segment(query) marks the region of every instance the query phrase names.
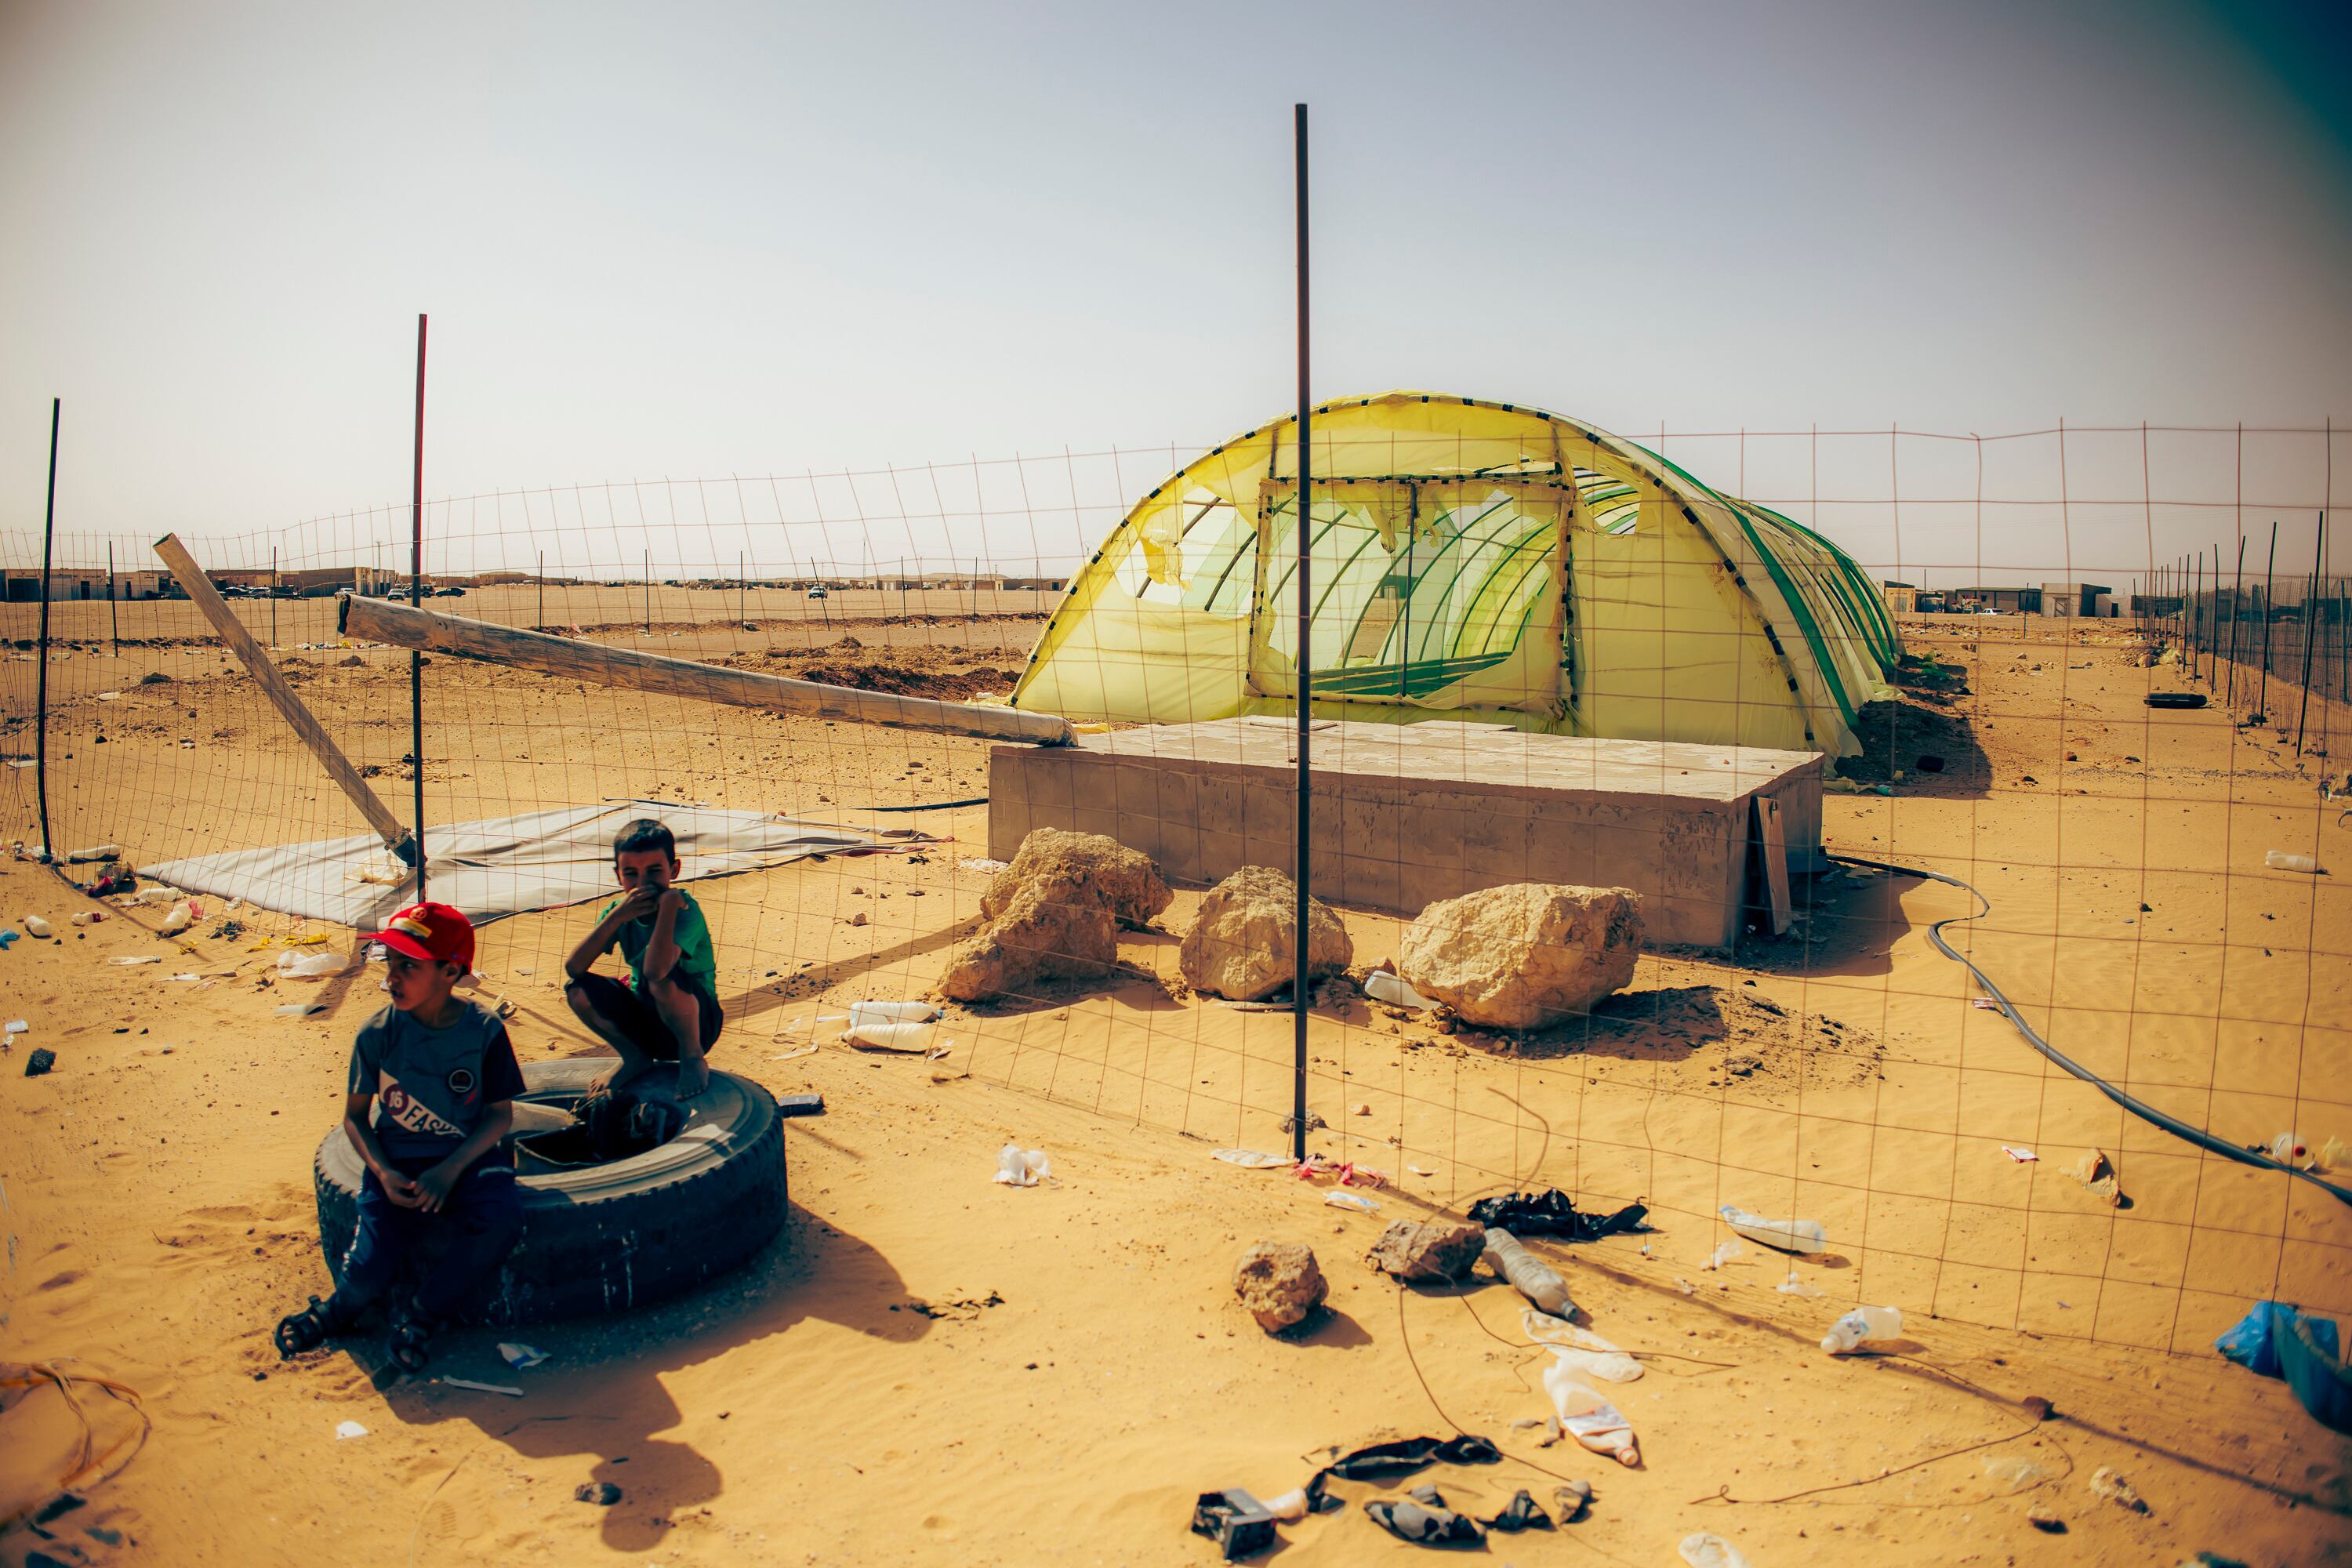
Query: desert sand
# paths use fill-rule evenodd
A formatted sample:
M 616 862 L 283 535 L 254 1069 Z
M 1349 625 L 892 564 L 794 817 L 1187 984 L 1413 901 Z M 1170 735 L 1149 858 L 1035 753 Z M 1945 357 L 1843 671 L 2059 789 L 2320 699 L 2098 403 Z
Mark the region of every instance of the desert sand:
M 0 1536 L 0 1563 L 1209 1563 L 1215 1552 L 1183 1526 L 1202 1490 L 1286 1491 L 1342 1448 L 1382 1436 L 1482 1434 L 1507 1462 L 1337 1489 L 1349 1507 L 1283 1530 L 1286 1561 L 1407 1561 L 1356 1504 L 1426 1480 L 1478 1514 L 1580 1476 L 1597 1490 L 1585 1522 L 1489 1542 L 1496 1561 L 1668 1563 L 1687 1532 L 1719 1531 L 1756 1563 L 2169 1564 L 2205 1549 L 2256 1564 L 2327 1562 L 2352 1546 L 2346 1442 L 2210 1343 L 2259 1299 L 2352 1314 L 2352 1214 L 2317 1188 L 2206 1154 L 2125 1113 L 2038 1057 L 1927 939 L 1928 923 L 1974 907 L 1958 889 L 1885 872 L 1825 878 L 1787 937 L 1750 941 L 1732 963 L 1655 952 L 1600 1015 L 1524 1040 L 1443 1031 L 1336 994 L 1311 1023 L 1313 1149 L 1393 1174 L 1372 1215 L 1326 1206 L 1327 1186 L 1213 1161 L 1213 1147 L 1283 1148 L 1292 1022 L 1188 994 L 1174 958 L 1200 889 L 1121 945 L 1131 973 L 1016 1005 L 950 1011 L 943 1059 L 853 1052 L 814 1021 L 859 998 L 919 995 L 979 910 L 985 809 L 870 810 L 985 795 L 985 743 L 658 701 L 436 658 L 426 671 L 428 823 L 628 795 L 751 807 L 930 836 L 917 855 L 813 861 L 695 886 L 717 931 L 730 1022 L 713 1065 L 828 1104 L 787 1130 L 792 1222 L 754 1266 L 702 1294 L 614 1318 L 447 1335 L 433 1373 L 522 1386 L 521 1399 L 389 1379 L 365 1341 L 280 1364 L 269 1329 L 327 1281 L 311 1202 L 311 1152 L 336 1118 L 351 1032 L 379 1005 L 373 975 L 269 982 L 286 942 L 339 932 L 248 910 L 170 942 L 149 907 L 68 926 L 90 903 L 29 860 L 0 863 L 0 915 L 46 914 L 60 935 L 0 952 L 0 1010 L 31 1026 L 0 1061 L 1 1356 L 112 1376 L 141 1393 L 155 1431 L 134 1460 L 43 1528 Z M 1994 907 L 1952 933 L 2059 1048 L 2159 1106 L 2238 1142 L 2351 1136 L 2352 889 L 2262 865 L 2272 847 L 2352 868 L 2352 836 L 2319 788 L 2334 764 L 2219 711 L 2154 712 L 2140 699 L 2183 672 L 2137 665 L 2129 629 L 1982 616 L 1906 626 L 1956 676 L 1908 703 L 1869 762 L 1895 793 L 1828 797 L 1829 849 L 1962 877 Z M 142 606 L 118 655 L 99 605 L 60 606 L 50 742 L 58 843 L 120 842 L 135 859 L 357 832 L 357 818 L 180 605 Z M 1458 1213 L 1482 1194 L 1559 1185 L 1588 1208 L 1648 1203 L 1654 1232 L 1543 1250 L 1602 1335 L 1645 1358 L 1645 1376 L 1612 1391 L 1641 1436 L 1642 1468 L 1538 1441 L 1543 1363 L 1505 1285 L 1400 1289 L 1361 1261 L 1387 1221 Z M 730 595 L 579 590 L 545 621 L 681 654 L 958 697 L 1006 689 L 1037 629 L 1034 605 L 752 604 L 746 630 Z M 328 605 L 278 605 L 277 658 L 404 815 L 411 787 L 405 652 L 331 645 Z M 578 910 L 490 926 L 478 963 L 526 1062 L 589 1050 L 555 984 Z M 1329 1312 L 1292 1338 L 1264 1335 L 1233 1300 L 1232 1264 L 1257 1238 L 1307 1241 L 1333 1283 Z M 51 1393 L 0 1415 L 0 1515 L 65 1469 L 73 1424 Z M 1724 1204 L 1824 1222 L 1830 1253 L 1794 1261 L 1750 1244 L 1713 1269 Z M 1903 1308 L 1900 1353 L 1833 1359 L 1815 1342 L 1855 1302 Z M 1054 1181 L 1022 1190 L 988 1181 L 1004 1142 L 1051 1152 Z M 6 752 L 30 753 L 31 664 L 5 671 Z M 2116 1166 L 2127 1209 L 2089 1193 L 2063 1169 L 2095 1147 Z M 1348 910 L 1360 968 L 1393 952 L 1399 922 Z M 8 837 L 34 838 L 29 770 L 0 779 Z M 449 602 L 464 614 L 538 621 L 527 588 Z M 2093 1496 L 2101 1466 L 2127 1476 L 2147 1514 Z M 552 1352 L 518 1373 L 494 1350 L 511 1337 Z M 47 1077 L 20 1076 L 33 1046 L 58 1053 Z M 622 1489 L 610 1508 L 573 1500 L 594 1481 Z M 101 1442 L 130 1418 L 96 1398 Z

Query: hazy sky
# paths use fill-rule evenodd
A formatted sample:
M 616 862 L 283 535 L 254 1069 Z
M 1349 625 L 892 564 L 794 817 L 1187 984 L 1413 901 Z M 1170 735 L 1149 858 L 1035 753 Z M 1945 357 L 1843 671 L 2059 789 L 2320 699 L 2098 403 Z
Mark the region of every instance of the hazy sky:
M 1539 405 L 1622 431 L 1835 426 L 2000 432 L 2070 423 L 2352 424 L 2352 148 L 2344 93 L 2347 27 L 2318 6 L 2222 11 L 2191 5 L 187 5 L 0 0 L 0 529 L 38 529 L 49 396 L 65 398 L 60 530 L 237 533 L 408 495 L 415 313 L 433 316 L 426 488 L 436 496 L 602 479 L 785 471 L 1219 439 L 1292 401 L 1290 104 L 1313 105 L 1318 395 L 1419 385 Z

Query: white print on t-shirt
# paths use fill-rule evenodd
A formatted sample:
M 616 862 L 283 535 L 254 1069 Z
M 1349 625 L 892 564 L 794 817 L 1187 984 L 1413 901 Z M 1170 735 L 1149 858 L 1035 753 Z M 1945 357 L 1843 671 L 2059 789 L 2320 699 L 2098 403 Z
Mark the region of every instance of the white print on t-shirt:
M 380 1100 L 383 1116 L 406 1131 L 424 1135 L 441 1137 L 463 1137 L 463 1131 L 415 1099 L 388 1073 L 380 1072 L 381 1093 Z

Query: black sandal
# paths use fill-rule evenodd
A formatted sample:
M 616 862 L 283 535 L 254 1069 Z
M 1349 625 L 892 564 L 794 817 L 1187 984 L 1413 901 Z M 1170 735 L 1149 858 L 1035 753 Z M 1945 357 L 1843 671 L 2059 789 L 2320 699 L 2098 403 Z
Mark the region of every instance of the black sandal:
M 386 1344 L 388 1357 L 400 1371 L 411 1376 L 420 1374 L 429 1363 L 432 1325 L 422 1318 L 405 1313 L 398 1316 L 389 1330 Z
M 310 1297 L 307 1307 L 281 1320 L 274 1333 L 274 1342 L 282 1362 L 319 1348 L 341 1331 L 341 1326 L 330 1308 L 314 1295 Z

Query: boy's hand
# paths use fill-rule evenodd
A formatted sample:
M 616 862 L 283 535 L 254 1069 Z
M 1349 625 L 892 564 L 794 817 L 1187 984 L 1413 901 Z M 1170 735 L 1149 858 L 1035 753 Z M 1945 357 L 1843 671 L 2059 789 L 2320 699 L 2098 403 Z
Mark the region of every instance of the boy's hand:
M 432 1167 L 415 1179 L 412 1184 L 415 1196 L 414 1205 L 427 1213 L 439 1212 L 445 1205 L 450 1194 L 464 1173 L 460 1170 L 452 1170 L 448 1163 L 445 1162 Z
M 679 1061 L 676 1093 L 678 1099 L 688 1100 L 698 1097 L 709 1087 L 710 1074 L 707 1064 L 700 1055 L 681 1053 Z
M 614 910 L 614 915 L 631 921 L 645 919 L 655 913 L 665 896 L 665 890 L 656 883 L 641 883 L 623 898 Z
M 395 1205 L 406 1208 L 418 1208 L 422 1203 L 418 1182 L 395 1169 L 386 1167 L 377 1171 L 378 1179 L 386 1194 Z

